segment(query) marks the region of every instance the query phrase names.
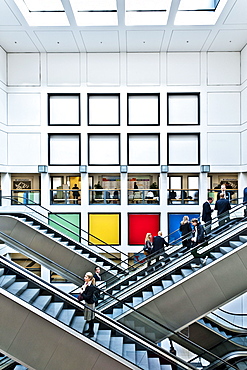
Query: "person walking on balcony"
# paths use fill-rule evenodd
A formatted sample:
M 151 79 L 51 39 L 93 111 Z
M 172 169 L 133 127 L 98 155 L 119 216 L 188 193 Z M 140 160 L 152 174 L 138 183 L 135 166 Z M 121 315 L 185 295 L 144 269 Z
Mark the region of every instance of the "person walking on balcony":
M 80 193 L 79 194 L 79 189 L 77 185 L 76 183 L 72 189 L 73 190 L 72 194 L 73 192 L 74 203 L 77 204 L 78 204 L 78 200 Z
M 220 195 L 220 199 L 216 201 L 215 206 L 215 210 L 219 211 L 217 212 L 219 224 L 220 227 L 224 225 L 230 221 L 230 216 L 229 211 L 231 208 L 229 200 L 225 199 L 225 197 L 224 193 L 221 193 Z
M 212 197 L 208 197 L 207 201 L 203 203 L 202 217 L 202 221 L 205 222 L 205 233 L 208 234 L 211 232 L 212 215 L 213 209 L 211 209 L 211 206 L 210 206 L 213 201 L 213 199 Z

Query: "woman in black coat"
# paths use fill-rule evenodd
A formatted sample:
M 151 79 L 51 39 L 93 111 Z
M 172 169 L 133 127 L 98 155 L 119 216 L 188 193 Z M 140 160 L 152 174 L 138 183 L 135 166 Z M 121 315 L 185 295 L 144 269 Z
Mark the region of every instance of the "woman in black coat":
M 93 310 L 95 309 L 95 304 L 93 298 L 93 294 L 95 290 L 95 280 L 92 273 L 91 272 L 87 272 L 84 277 L 84 281 L 85 281 L 84 285 L 81 287 L 80 292 L 78 299 L 79 301 L 84 300 L 86 305 L 85 304 L 84 311 L 84 319 L 88 322 L 89 326 L 89 328 L 83 332 L 88 334 L 89 338 L 94 336 L 94 322 L 95 314 Z M 91 308 L 92 310 L 89 309 Z
M 180 224 L 180 228 L 179 229 L 182 234 L 182 244 L 184 249 L 185 247 L 185 251 L 190 249 L 191 245 L 191 235 L 192 229 L 191 225 L 189 221 L 189 217 L 188 216 L 184 216 L 183 219 Z

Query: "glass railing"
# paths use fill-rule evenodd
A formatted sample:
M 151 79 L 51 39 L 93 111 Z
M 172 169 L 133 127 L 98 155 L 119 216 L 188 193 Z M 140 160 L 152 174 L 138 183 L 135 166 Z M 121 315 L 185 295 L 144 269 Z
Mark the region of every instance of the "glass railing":
M 78 197 L 78 192 L 80 192 L 80 190 L 64 189 L 51 189 L 50 192 L 50 204 L 53 205 L 79 205 L 81 204 L 81 200 L 80 195 Z
M 38 205 L 40 205 L 41 197 L 41 190 L 39 189 L 31 189 L 25 190 L 19 189 L 21 190 L 11 190 L 11 205 L 32 205 L 35 203 Z
M 154 204 L 159 204 L 160 202 L 160 193 L 159 189 L 129 189 L 128 192 L 128 204 Z
M 231 203 L 232 205 L 236 204 L 235 205 L 239 204 L 238 193 L 238 189 L 226 189 L 226 197 Z M 208 189 L 208 197 L 214 198 L 212 204 L 216 204 L 215 203 L 220 197 L 221 189 Z
M 121 190 L 119 189 L 93 189 L 95 190 L 89 189 L 89 203 L 90 205 L 95 204 L 101 204 L 108 205 L 117 204 L 121 204 Z
M 167 189 L 168 191 L 168 204 L 171 205 L 198 205 L 199 203 L 199 189 Z

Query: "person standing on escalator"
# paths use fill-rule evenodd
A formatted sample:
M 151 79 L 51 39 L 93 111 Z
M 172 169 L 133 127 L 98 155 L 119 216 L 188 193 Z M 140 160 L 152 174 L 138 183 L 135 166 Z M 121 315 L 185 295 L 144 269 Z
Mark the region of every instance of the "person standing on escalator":
M 94 324 L 95 312 L 92 310 L 95 310 L 95 304 L 93 298 L 93 294 L 95 290 L 95 280 L 92 273 L 90 272 L 86 272 L 84 279 L 85 283 L 82 285 L 78 299 L 80 301 L 84 300 L 85 302 L 84 315 L 84 319 L 87 321 L 88 325 L 88 329 L 82 332 L 88 334 L 88 337 L 93 337 L 94 335 Z

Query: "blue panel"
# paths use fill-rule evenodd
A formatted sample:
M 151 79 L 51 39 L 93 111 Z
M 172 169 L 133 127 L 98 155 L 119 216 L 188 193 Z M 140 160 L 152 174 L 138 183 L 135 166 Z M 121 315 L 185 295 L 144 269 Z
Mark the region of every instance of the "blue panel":
M 181 235 L 180 231 L 179 230 L 180 223 L 185 215 L 187 215 L 191 221 L 192 218 L 199 218 L 201 214 L 197 213 L 193 214 L 189 213 L 183 213 L 185 214 L 180 213 L 178 214 L 168 214 L 168 226 L 169 240 L 169 244 L 172 244 L 172 242 L 178 239 Z M 169 235 L 171 234 L 172 232 L 172 235 Z

